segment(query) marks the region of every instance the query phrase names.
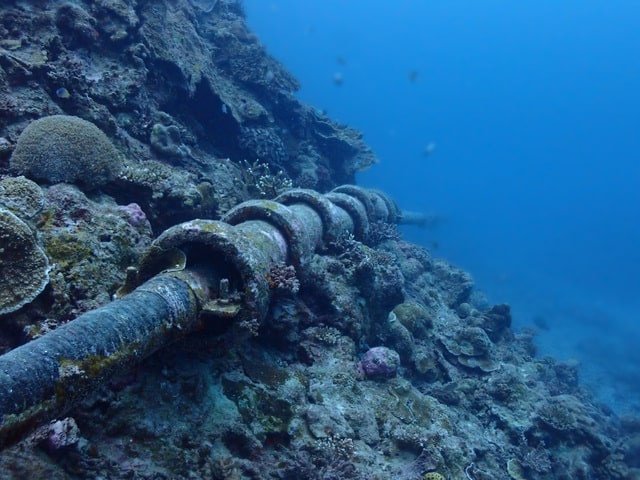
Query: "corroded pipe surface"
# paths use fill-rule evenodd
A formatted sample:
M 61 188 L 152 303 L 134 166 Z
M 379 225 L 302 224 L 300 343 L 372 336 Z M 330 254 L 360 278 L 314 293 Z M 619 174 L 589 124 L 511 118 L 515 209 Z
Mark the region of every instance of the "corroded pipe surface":
M 278 202 L 265 200 L 252 200 L 241 204 L 233 208 L 222 217 L 222 221 L 234 225 L 241 225 L 248 220 L 255 220 L 259 219 L 273 225 L 283 235 L 288 247 L 288 255 L 287 262 L 299 267 L 309 255 L 315 251 L 317 244 L 322 235 L 322 223 L 317 213 L 312 208 L 301 206 L 308 210 L 304 212 L 296 211 Z
M 86 314 L 42 337 L 0 356 L 0 449 L 16 441 L 40 424 L 64 414 L 80 399 L 111 375 L 134 365 L 152 353 L 191 332 L 206 318 L 213 317 L 229 322 L 264 320 L 271 298 L 269 276 L 274 265 L 286 263 L 302 270 L 311 256 L 318 248 L 351 233 L 359 240 L 366 240 L 370 223 L 379 221 L 396 222 L 403 217 L 393 202 L 383 194 L 352 186 L 343 186 L 326 195 L 303 189 L 294 189 L 280 195 L 275 201 L 257 200 L 243 203 L 232 209 L 221 221 L 192 220 L 167 229 L 152 244 L 135 273 L 128 275 L 119 300 Z
M 321 219 L 323 232 L 322 238 L 318 240 L 316 247 L 320 245 L 320 240 L 326 244 L 336 241 L 346 232 L 353 232 L 354 225 L 353 221 L 347 212 L 329 200 L 326 196 L 312 190 L 304 189 L 293 189 L 283 193 L 276 198 L 277 201 L 292 208 L 299 206 L 305 205 L 315 211 Z
M 197 326 L 200 297 L 204 295 L 197 277 L 184 273 L 162 274 L 148 281 L 128 296 L 85 314 L 46 335 L 15 349 L 0 357 L 0 448 L 12 443 L 41 423 L 65 414 L 76 402 L 114 373 L 127 369 L 160 348 L 182 337 Z
M 397 223 L 405 225 L 414 225 L 423 228 L 431 227 L 438 223 L 439 219 L 437 216 L 433 215 L 426 214 L 422 212 L 406 211 L 402 211 L 398 219 Z

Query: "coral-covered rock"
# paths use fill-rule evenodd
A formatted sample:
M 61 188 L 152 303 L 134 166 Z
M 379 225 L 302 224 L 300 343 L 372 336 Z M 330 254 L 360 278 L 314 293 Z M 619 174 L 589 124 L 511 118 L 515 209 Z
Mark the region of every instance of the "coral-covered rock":
M 432 315 L 425 307 L 414 301 L 406 301 L 395 306 L 393 310 L 397 320 L 417 338 L 425 338 L 433 325 Z
M 511 314 L 510 305 L 505 304 L 491 306 L 487 311 L 484 311 L 474 323 L 482 328 L 493 342 L 498 342 L 505 334 L 509 329 L 511 325 Z
M 410 331 L 399 321 L 394 311 L 389 313 L 386 324 L 387 335 L 388 337 L 387 345 L 394 348 L 396 351 L 400 352 L 400 356 L 403 364 L 408 364 L 414 357 L 414 347 L 415 343 L 414 338 Z
M 498 369 L 500 364 L 493 360 L 493 344 L 483 329 L 476 327 L 468 327 L 464 326 L 446 334 L 441 337 L 442 342 L 449 354 L 454 355 L 459 363 L 469 368 L 476 368 L 484 372 L 490 372 Z
M 39 218 L 39 231 L 44 249 L 52 262 L 50 301 L 44 311 L 58 322 L 72 318 L 80 313 L 104 304 L 122 283 L 127 267 L 136 264 L 151 240 L 151 228 L 146 217 L 139 207 L 117 205 L 111 198 L 104 195 L 91 200 L 74 185 L 59 184 L 46 188 L 45 193 L 46 204 Z M 32 333 L 37 333 L 40 328 L 35 328 Z
M 470 274 L 442 260 L 439 260 L 434 263 L 434 274 L 438 282 L 443 286 L 442 290 L 444 294 L 443 299 L 448 306 L 455 307 L 464 302 L 468 302 L 473 286 L 473 280 Z
M 146 161 L 126 165 L 121 174 L 109 191 L 124 204 L 135 203 L 141 207 L 154 230 L 161 231 L 178 223 L 195 218 L 210 218 L 214 216 L 218 205 L 211 183 L 204 181 L 199 181 L 197 176 L 184 170 L 178 170 L 157 161 Z M 225 195 L 232 190 L 232 185 L 225 185 L 226 181 L 221 181 L 215 187 Z M 237 199 L 233 199 L 232 204 L 237 203 Z
M 358 371 L 363 377 L 371 379 L 383 379 L 395 377 L 398 371 L 400 364 L 400 357 L 397 352 L 386 347 L 373 347 L 364 354 L 358 365 Z
M 33 440 L 41 446 L 45 450 L 50 453 L 54 453 L 62 449 L 76 445 L 80 439 L 80 431 L 76 422 L 73 417 L 67 417 L 61 420 L 56 420 L 38 430 L 33 436 Z
M 19 309 L 33 300 L 42 292 L 49 281 L 50 264 L 48 258 L 38 243 L 32 230 L 29 226 L 8 210 L 0 208 L 0 315 L 9 313 Z
M 40 212 L 44 205 L 44 195 L 39 185 L 23 176 L 17 177 L 7 177 L 0 180 L 0 204 L 10 210 L 22 219 L 30 219 Z

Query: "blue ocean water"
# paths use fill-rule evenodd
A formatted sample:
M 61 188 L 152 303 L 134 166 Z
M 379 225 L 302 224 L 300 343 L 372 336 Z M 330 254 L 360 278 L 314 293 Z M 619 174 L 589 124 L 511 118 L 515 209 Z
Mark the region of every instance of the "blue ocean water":
M 640 411 L 640 214 L 640 28 L 640 2 L 632 0 L 538 0 L 534 1 L 466 0 L 244 0 L 249 23 L 268 50 L 301 80 L 300 99 L 361 130 L 382 162 L 358 176 L 358 184 L 386 190 L 404 209 L 425 211 L 437 215 L 441 222 L 429 229 L 405 228 L 405 239 L 430 247 L 434 253 L 469 271 L 492 303 L 506 302 L 512 305 L 516 330 L 528 325 L 536 327 L 541 354 L 580 361 L 583 380 L 606 402 L 619 411 Z

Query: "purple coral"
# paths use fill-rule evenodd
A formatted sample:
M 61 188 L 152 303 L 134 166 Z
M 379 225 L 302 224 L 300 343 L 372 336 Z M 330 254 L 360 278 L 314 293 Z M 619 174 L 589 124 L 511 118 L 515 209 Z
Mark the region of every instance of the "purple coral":
M 275 291 L 282 292 L 289 292 L 294 294 L 299 291 L 300 283 L 296 275 L 295 267 L 281 263 L 277 263 L 272 266 L 267 277 L 267 280 L 270 288 Z
M 358 371 L 359 375 L 365 378 L 377 379 L 384 378 L 391 378 L 396 376 L 398 368 L 400 364 L 400 356 L 396 351 L 382 346 L 369 349 L 364 355 L 358 365 Z
M 125 206 L 118 206 L 118 209 L 125 215 L 128 222 L 131 226 L 137 227 L 141 225 L 147 221 L 146 215 L 139 205 L 136 203 L 131 203 Z
M 61 420 L 52 421 L 49 425 L 44 426 L 34 433 L 34 440 L 47 452 L 52 453 L 77 444 L 80 439 L 80 431 L 75 421 L 72 417 L 68 417 Z

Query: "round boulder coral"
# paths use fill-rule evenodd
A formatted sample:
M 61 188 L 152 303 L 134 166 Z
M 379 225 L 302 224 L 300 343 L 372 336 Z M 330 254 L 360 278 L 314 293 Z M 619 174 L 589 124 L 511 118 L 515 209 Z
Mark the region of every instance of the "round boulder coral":
M 31 178 L 49 183 L 74 183 L 89 189 L 98 187 L 113 179 L 122 166 L 118 153 L 106 135 L 95 125 L 78 117 L 62 115 L 54 115 L 39 119 L 28 125 L 19 137 L 10 161 L 12 170 Z
M 49 280 L 50 265 L 47 257 L 37 243 L 32 230 L 29 226 L 8 210 L 0 208 L 0 315 L 12 312 L 31 302 L 45 287 Z

